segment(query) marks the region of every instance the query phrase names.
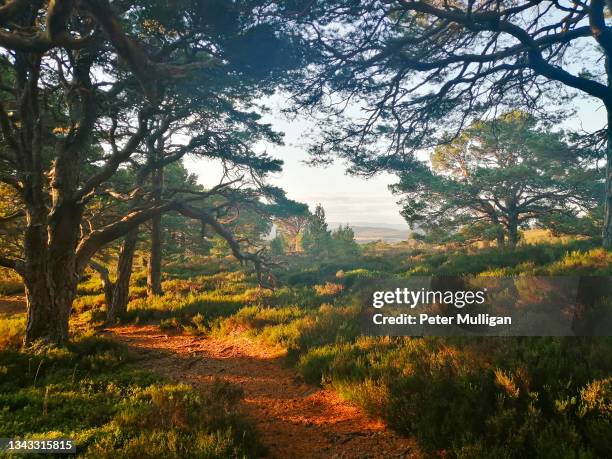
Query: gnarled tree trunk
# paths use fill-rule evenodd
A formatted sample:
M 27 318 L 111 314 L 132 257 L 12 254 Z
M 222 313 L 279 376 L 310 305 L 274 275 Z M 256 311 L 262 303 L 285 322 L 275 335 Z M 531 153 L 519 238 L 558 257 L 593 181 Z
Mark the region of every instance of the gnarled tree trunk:
M 54 214 L 48 217 L 44 208 L 28 211 L 28 224 L 25 236 L 25 267 L 23 275 L 26 291 L 28 317 L 24 344 L 29 345 L 39 340 L 61 344 L 67 341 L 70 312 L 76 293 L 79 275 L 76 264 L 76 255 L 75 250 L 78 242 L 81 211 L 78 206 L 67 205 L 57 207 Z
M 72 305 L 76 292 L 77 281 L 73 279 L 75 275 L 74 271 L 68 270 L 55 270 L 67 278 L 59 285 L 41 275 L 36 281 L 26 281 L 26 294 L 28 313 L 27 327 L 24 344 L 28 345 L 38 340 L 60 344 L 66 342 L 68 338 L 68 325 Z
M 113 303 L 114 284 L 110 278 L 110 274 L 107 268 L 98 263 L 92 260 L 88 263 L 94 270 L 98 272 L 101 280 L 104 294 L 105 298 L 105 302 L 107 306 Z
M 161 216 L 153 217 L 151 224 L 151 235 L 150 254 L 148 262 L 147 283 L 147 296 L 160 295 L 163 293 L 161 286 L 161 274 L 162 252 L 162 241 L 161 220 Z

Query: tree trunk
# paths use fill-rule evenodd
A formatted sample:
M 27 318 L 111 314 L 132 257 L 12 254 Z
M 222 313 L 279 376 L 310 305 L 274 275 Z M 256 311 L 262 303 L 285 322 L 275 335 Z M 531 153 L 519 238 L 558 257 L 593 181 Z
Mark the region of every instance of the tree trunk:
M 79 235 L 79 225 L 81 214 L 79 206 L 57 206 L 51 217 L 47 217 L 46 208 L 32 208 L 27 211 L 28 223 L 24 238 L 25 266 L 24 277 L 27 305 L 27 324 L 24 345 L 29 345 L 39 340 L 50 343 L 63 344 L 68 340 L 69 319 L 73 301 L 75 297 L 79 276 L 76 265 L 76 247 Z
M 517 245 L 519 240 L 518 225 L 518 219 L 514 216 L 510 216 L 508 223 L 508 244 L 510 248 L 515 248 Z
M 112 302 L 108 304 L 107 319 L 107 323 L 111 324 L 115 322 L 120 318 L 124 316 L 127 311 L 127 307 L 129 300 L 129 286 L 132 272 L 132 268 L 135 250 L 138 237 L 138 228 L 130 231 L 126 236 L 122 245 L 119 257 L 117 269 L 117 277 L 112 294 Z
M 148 265 L 147 280 L 147 296 L 162 295 L 161 280 L 162 248 L 163 241 L 162 238 L 162 217 L 161 214 L 154 217 L 151 222 L 151 238 L 150 253 Z M 152 184 L 154 200 L 158 206 L 161 202 L 163 186 L 163 168 L 157 168 L 152 175 Z
M 67 269 L 61 271 L 67 280 L 60 285 L 54 284 L 51 279 L 46 279 L 44 275 L 26 281 L 27 319 L 27 325 L 24 344 L 29 345 L 39 340 L 50 343 L 63 344 L 68 340 L 69 319 L 72 305 L 76 292 L 77 283 L 74 271 Z
M 503 232 L 500 231 L 497 235 L 496 239 L 498 248 L 503 248 L 505 245 L 505 237 L 503 233 Z
M 91 268 L 98 272 L 99 276 L 101 280 L 107 308 L 113 303 L 114 285 L 110 278 L 110 275 L 108 269 L 93 260 L 91 260 L 89 264 Z
M 603 246 L 608 249 L 612 249 L 612 107 L 607 107 L 608 117 L 607 136 L 606 159 L 605 194 L 604 209 L 604 217 L 602 237 L 603 237 Z
M 150 254 L 148 262 L 147 285 L 147 296 L 162 295 L 161 280 L 162 246 L 161 216 L 157 216 L 152 219 L 151 226 L 151 237 Z
M 107 306 L 107 312 L 109 308 L 110 310 L 110 305 L 114 304 L 114 293 L 115 285 L 107 276 L 106 280 L 103 280 L 102 283 L 105 300 L 105 302 Z

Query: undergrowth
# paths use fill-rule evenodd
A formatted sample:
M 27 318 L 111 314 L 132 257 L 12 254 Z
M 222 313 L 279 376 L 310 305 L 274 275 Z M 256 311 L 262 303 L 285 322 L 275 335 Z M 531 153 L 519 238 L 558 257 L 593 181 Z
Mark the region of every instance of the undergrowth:
M 378 243 L 365 247 L 361 258 L 316 261 L 298 256 L 276 275 L 282 286 L 274 291 L 257 287 L 253 274 L 242 272 L 225 260 L 218 267 L 174 264 L 166 273 L 163 296 L 146 298 L 142 272 L 134 276 L 127 316 L 122 320 L 137 323 L 156 323 L 166 331 L 224 335 L 240 333 L 287 350 L 287 361 L 309 382 L 331 387 L 402 434 L 414 435 L 426 449 L 446 457 L 482 458 L 563 457 L 612 457 L 612 339 L 606 338 L 377 338 L 360 336 L 359 309 L 353 294 L 373 279 L 397 279 L 413 276 L 468 274 L 479 276 L 537 275 L 541 276 L 612 275 L 612 255 L 588 239 L 519 246 L 516 250 L 482 249 L 443 250 L 439 248 L 413 247 L 394 251 Z M 25 428 L 26 419 L 38 418 L 27 431 L 34 435 L 57 432 L 79 438 L 85 453 L 99 458 L 114 448 L 126 457 L 136 457 L 150 450 L 161 457 L 252 455 L 258 450 L 250 429 L 241 422 L 231 401 L 237 396 L 229 387 L 222 390 L 223 407 L 186 387 L 154 381 L 122 359 L 120 349 L 102 347 L 92 354 L 80 349 L 89 338 L 73 349 L 43 353 L 4 350 L 2 368 L 12 385 L 3 389 L 4 418 L 14 417 L 19 424 L 7 424 L 0 437 Z M 75 304 L 75 314 L 85 322 L 99 321 L 105 309 L 100 283 L 93 275 L 78 287 L 81 295 Z M 0 325 L 4 346 L 15 346 L 23 320 Z M 14 413 L 26 406 L 22 418 Z M 41 364 L 38 378 L 32 374 Z M 109 392 L 108 401 L 100 395 Z M 181 450 L 188 443 L 190 451 Z
M 0 437 L 41 438 L 72 438 L 77 442 L 77 457 L 106 458 L 134 458 L 145 457 L 174 458 L 197 457 L 209 458 L 254 457 L 263 454 L 251 425 L 244 422 L 237 405 L 243 394 L 237 387 L 218 381 L 205 391 L 197 391 L 186 385 L 170 383 L 151 373 L 140 370 L 123 345 L 111 340 L 93 336 L 74 337 L 68 346 L 62 348 L 40 346 L 21 351 L 16 344 L 4 342 L 0 354 Z M 11 323 L 5 319 L 0 321 L 1 327 L 11 327 Z

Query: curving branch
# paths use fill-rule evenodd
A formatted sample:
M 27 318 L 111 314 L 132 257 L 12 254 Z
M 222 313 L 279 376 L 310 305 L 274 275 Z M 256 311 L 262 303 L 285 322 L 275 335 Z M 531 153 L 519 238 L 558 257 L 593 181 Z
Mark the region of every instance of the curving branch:
M 117 52 L 125 61 L 142 86 L 148 98 L 153 101 L 159 98 L 159 84 L 168 81 L 184 78 L 197 71 L 209 68 L 218 64 L 212 58 L 205 61 L 179 65 L 165 64 L 153 61 L 141 45 L 126 34 L 119 18 L 107 0 L 84 0 L 96 20 L 105 32 Z
M 37 1 L 33 2 L 20 0 L 14 0 L 0 7 L 0 26 L 10 30 L 0 30 L 0 46 L 17 51 L 43 53 L 55 47 L 63 47 L 67 49 L 80 49 L 89 45 L 93 39 L 93 35 L 82 37 L 74 37 L 67 29 L 68 23 L 76 7 L 76 0 L 51 1 L 47 2 Z M 34 33 L 14 27 L 13 20 L 17 19 L 23 11 L 29 7 L 35 10 L 41 9 L 48 2 L 45 28 Z
M 259 284 L 274 288 L 276 285 L 276 280 L 271 271 L 270 265 L 257 253 L 242 252 L 239 241 L 235 239 L 231 232 L 224 227 L 213 215 L 201 209 L 190 205 L 184 202 L 176 202 L 174 210 L 187 217 L 194 219 L 199 220 L 204 224 L 209 225 L 220 236 L 227 242 L 235 258 L 242 262 L 251 262 L 255 268 L 257 275 Z
M 77 266 L 77 272 L 82 273 L 84 269 L 90 261 L 93 256 L 100 248 L 125 235 L 138 226 L 156 216 L 169 211 L 173 209 L 174 203 L 171 201 L 155 207 L 133 211 L 120 220 L 98 229 L 94 230 L 81 240 L 76 250 Z
M 427 2 L 419 1 L 400 0 L 401 4 L 408 10 L 426 14 L 458 24 L 474 32 L 488 31 L 493 32 L 504 32 L 517 39 L 527 52 L 528 56 L 528 61 L 532 69 L 542 75 L 552 80 L 559 81 L 571 87 L 583 91 L 608 103 L 612 101 L 610 92 L 607 86 L 596 81 L 574 75 L 566 70 L 552 64 L 545 59 L 542 54 L 541 44 L 553 42 L 550 36 L 547 42 L 543 39 L 539 42 L 526 30 L 503 18 L 511 14 L 507 11 L 493 12 L 467 13 L 454 9 L 440 9 Z M 590 32 L 585 28 L 580 29 L 580 34 L 576 36 L 576 30 L 571 34 L 557 34 L 557 43 L 567 43 L 571 40 L 580 36 L 590 36 L 593 27 Z M 600 36 L 604 37 L 605 24 Z M 595 0 L 595 4 L 601 1 Z
M 239 241 L 234 238 L 231 232 L 210 213 L 202 209 L 192 206 L 185 200 L 173 200 L 157 206 L 139 210 L 135 210 L 122 219 L 92 232 L 82 239 L 77 248 L 77 272 L 82 273 L 87 265 L 91 265 L 92 258 L 98 250 L 107 244 L 124 236 L 136 227 L 158 215 L 169 212 L 175 211 L 187 217 L 198 220 L 214 229 L 217 234 L 226 240 L 235 258 L 242 262 L 249 262 L 254 265 L 260 285 L 269 284 L 275 287 L 276 281 L 270 270 L 270 265 L 257 253 L 242 252 Z

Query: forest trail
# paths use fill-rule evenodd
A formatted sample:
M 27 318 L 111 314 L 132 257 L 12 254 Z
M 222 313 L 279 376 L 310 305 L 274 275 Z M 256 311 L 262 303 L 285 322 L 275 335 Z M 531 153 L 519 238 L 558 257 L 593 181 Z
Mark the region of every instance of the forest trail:
M 332 391 L 305 384 L 295 372 L 282 366 L 283 350 L 256 343 L 243 336 L 229 336 L 221 338 L 204 338 L 190 335 L 166 333 L 154 326 L 119 326 L 108 329 L 104 332 L 127 344 L 139 359 L 142 367 L 157 372 L 174 380 L 202 387 L 219 378 L 240 386 L 246 395 L 243 403 L 246 416 L 255 424 L 261 441 L 267 448 L 269 457 L 280 458 L 384 458 L 392 457 L 411 458 L 422 457 L 414 439 L 403 438 L 386 429 L 383 423 L 369 419 L 357 408 L 349 404 Z
M 13 295 L 9 296 L 0 296 L 0 318 L 5 317 L 26 312 L 26 301 L 24 296 L 18 295 Z

